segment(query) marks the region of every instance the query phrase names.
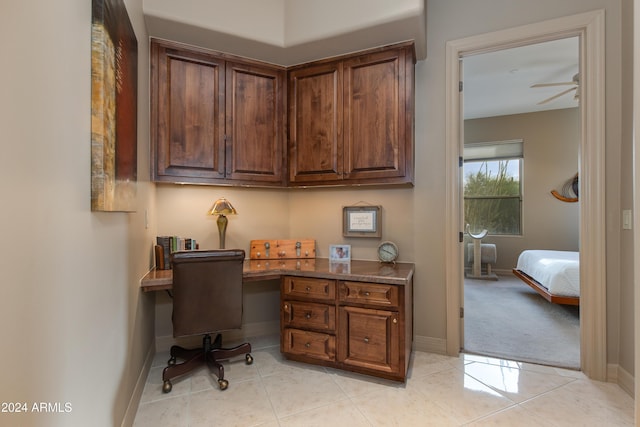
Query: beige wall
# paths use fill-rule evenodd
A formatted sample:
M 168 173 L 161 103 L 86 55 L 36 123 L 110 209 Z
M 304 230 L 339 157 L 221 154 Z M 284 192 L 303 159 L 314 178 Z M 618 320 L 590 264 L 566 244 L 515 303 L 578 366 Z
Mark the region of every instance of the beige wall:
M 0 5 L 0 44 L 3 54 L 0 120 L 2 155 L 0 159 L 2 206 L 0 213 L 2 296 L 0 300 L 0 339 L 3 349 L 0 371 L 0 402 L 70 402 L 72 411 L 64 414 L 0 414 L 0 424 L 39 426 L 120 426 L 153 340 L 154 299 L 139 292 L 139 280 L 150 267 L 150 241 L 155 234 L 154 225 L 144 228 L 144 209 L 153 210 L 155 189 L 148 181 L 148 115 L 147 38 L 141 10 L 141 0 L 126 1 L 139 43 L 138 182 L 137 213 L 95 213 L 90 211 L 90 197 L 91 49 L 90 42 L 91 2 L 78 0 L 47 2 L 27 0 Z
M 354 188 L 289 190 L 273 191 L 280 198 L 288 198 L 288 211 L 273 219 L 269 229 L 282 233 L 277 237 L 293 237 L 301 235 L 317 239 L 319 256 L 325 256 L 328 243 L 341 243 L 341 205 L 366 203 L 383 205 L 383 238 L 396 241 L 400 247 L 400 261 L 416 262 L 414 302 L 415 343 L 417 347 L 445 352 L 446 343 L 445 239 L 458 237 L 444 235 L 445 213 L 445 45 L 446 41 L 602 8 L 606 9 L 606 108 L 607 112 L 606 141 L 607 182 L 606 187 L 607 223 L 607 328 L 608 362 L 614 366 L 620 362 L 620 302 L 621 286 L 621 272 L 632 272 L 632 263 L 620 261 L 621 246 L 620 235 L 621 174 L 630 174 L 629 166 L 621 163 L 621 118 L 622 94 L 620 82 L 621 72 L 621 9 L 619 0 L 568 0 L 562 2 L 543 0 L 535 4 L 522 0 L 506 3 L 496 0 L 472 2 L 460 0 L 435 0 L 427 2 L 427 59 L 416 64 L 416 112 L 415 135 L 416 164 L 415 187 L 410 189 Z M 374 259 L 378 239 L 345 239 L 344 243 L 353 244 L 353 258 Z M 249 240 L 264 234 L 264 228 L 243 220 L 244 240 L 235 240 L 238 245 L 248 245 Z M 196 192 L 213 192 L 195 206 L 184 208 L 201 214 L 220 191 L 197 189 Z M 184 187 L 169 187 L 158 193 L 159 203 L 167 205 Z M 257 197 L 265 190 L 243 189 L 233 196 L 234 202 Z M 566 176 L 558 175 L 547 190 L 562 183 Z M 231 223 L 229 234 L 238 228 L 238 220 Z M 254 220 L 260 219 L 260 212 L 247 213 Z M 633 367 L 626 364 L 623 369 L 633 373 Z M 627 351 L 625 360 L 634 357 Z M 178 229 L 184 222 L 171 225 Z M 233 51 L 233 44 L 227 44 L 227 49 Z M 160 209 L 156 215 L 165 216 Z M 188 227 L 200 227 L 192 223 Z
M 633 70 L 634 51 L 633 40 L 633 1 L 625 0 L 622 3 L 622 72 L 621 79 L 623 90 L 622 104 L 621 155 L 620 175 L 621 191 L 620 210 L 633 209 L 634 199 L 633 187 L 634 171 L 633 157 L 634 153 L 633 140 L 633 89 L 634 85 L 633 76 L 639 70 Z M 634 304 L 634 265 L 637 261 L 637 255 L 634 251 L 634 230 L 621 230 L 620 245 L 620 292 L 619 299 L 620 303 L 618 324 L 620 340 L 619 355 L 619 365 L 632 376 L 636 371 L 634 366 L 635 360 L 640 360 L 634 349 L 635 342 L 634 335 L 634 316 L 636 308 Z M 633 227 L 640 227 L 640 223 L 636 222 Z
M 138 211 L 133 213 L 90 213 L 90 2 L 75 0 L 48 2 L 25 0 L 5 6 L 0 14 L 0 44 L 3 54 L 0 124 L 4 152 L 0 159 L 2 206 L 0 213 L 2 292 L 0 318 L 4 326 L 0 334 L 4 347 L 0 389 L 0 401 L 71 402 L 73 410 L 68 414 L 22 414 L 17 418 L 2 414 L 2 423 L 50 426 L 118 425 L 122 420 L 154 338 L 154 295 L 139 293 L 139 279 L 151 265 L 151 248 L 156 234 L 191 233 L 205 245 L 217 245 L 213 222 L 203 214 L 215 198 L 224 194 L 236 204 L 241 214 L 230 221 L 228 245 L 246 246 L 251 238 L 305 236 L 318 238 L 320 257 L 329 243 L 341 242 L 340 209 L 343 204 L 371 203 L 383 205 L 384 238 L 398 241 L 401 261 L 415 261 L 415 335 L 421 345 L 444 349 L 445 323 L 444 246 L 444 236 L 445 41 L 599 8 L 606 8 L 607 78 L 607 306 L 609 362 L 633 373 L 633 349 L 622 343 L 634 338 L 630 329 L 619 324 L 632 316 L 629 299 L 633 261 L 628 254 L 628 239 L 621 243 L 620 208 L 629 201 L 629 188 L 620 184 L 631 176 L 628 154 L 630 124 L 620 111 L 631 90 L 621 91 L 621 30 L 630 35 L 630 28 L 621 28 L 620 0 L 498 1 L 429 0 L 428 4 L 428 59 L 416 65 L 416 186 L 412 189 L 360 189 L 259 190 L 206 187 L 156 186 L 148 183 L 148 80 L 147 39 L 142 16 L 142 0 L 126 1 L 139 40 L 139 66 Z M 373 258 L 378 240 L 350 239 L 356 258 Z M 274 212 L 272 202 L 285 202 L 285 210 Z M 149 226 L 145 229 L 144 210 L 149 212 Z
M 495 243 L 497 248 L 497 258 L 496 269 L 509 271 L 516 266 L 518 256 L 524 249 L 541 249 L 578 251 L 579 247 L 579 203 L 567 203 L 559 201 L 550 194 L 551 189 L 560 190 L 567 179 L 571 179 L 578 169 L 579 123 L 579 109 L 570 109 L 469 120 L 465 121 L 465 143 L 497 141 L 516 139 L 522 139 L 524 156 L 522 183 L 523 187 L 522 220 L 522 236 L 487 236 L 482 243 Z M 465 241 L 471 240 L 467 236 Z

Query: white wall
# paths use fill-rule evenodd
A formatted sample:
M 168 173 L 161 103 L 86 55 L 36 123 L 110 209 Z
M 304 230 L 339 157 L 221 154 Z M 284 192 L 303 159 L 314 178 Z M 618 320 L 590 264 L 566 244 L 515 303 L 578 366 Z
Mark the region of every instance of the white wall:
M 120 424 L 153 339 L 153 299 L 140 294 L 138 280 L 149 267 L 153 229 L 144 230 L 143 208 L 153 209 L 153 188 L 148 182 L 148 114 L 144 101 L 139 105 L 139 173 L 138 214 L 90 212 L 90 146 L 91 2 L 76 0 L 49 2 L 25 0 L 18 2 L 3 2 L 0 8 L 0 46 L 4 58 L 0 73 L 0 121 L 2 154 L 0 159 L 2 206 L 0 213 L 2 296 L 0 300 L 0 340 L 3 346 L 0 370 L 0 402 L 43 402 L 71 404 L 71 412 L 56 414 L 0 414 L 0 425 L 59 426 L 111 426 Z M 141 0 L 131 0 L 130 11 L 139 42 L 140 62 L 139 100 L 148 98 L 146 38 L 141 11 Z

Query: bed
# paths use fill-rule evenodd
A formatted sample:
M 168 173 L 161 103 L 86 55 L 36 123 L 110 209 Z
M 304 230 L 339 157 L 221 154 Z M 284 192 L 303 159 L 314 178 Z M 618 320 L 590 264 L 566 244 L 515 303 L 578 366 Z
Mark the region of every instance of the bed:
M 570 305 L 579 305 L 580 289 L 579 266 L 579 252 L 542 250 L 525 250 L 519 256 L 516 268 L 513 269 L 513 273 L 551 303 Z

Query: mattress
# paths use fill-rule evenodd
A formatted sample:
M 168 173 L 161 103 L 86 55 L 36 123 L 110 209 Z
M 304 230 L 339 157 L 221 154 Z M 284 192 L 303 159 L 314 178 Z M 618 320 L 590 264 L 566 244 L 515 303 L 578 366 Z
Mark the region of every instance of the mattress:
M 579 297 L 580 291 L 579 262 L 579 252 L 542 250 L 526 250 L 521 253 L 518 259 L 516 268 L 534 279 L 547 289 L 549 293 L 553 295 Z

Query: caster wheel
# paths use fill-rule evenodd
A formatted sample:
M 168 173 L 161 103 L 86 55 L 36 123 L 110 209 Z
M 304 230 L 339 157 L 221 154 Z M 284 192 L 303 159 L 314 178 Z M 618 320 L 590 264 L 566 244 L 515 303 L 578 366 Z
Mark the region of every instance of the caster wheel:
M 227 380 L 223 379 L 219 379 L 218 382 L 220 390 L 226 390 L 228 387 L 229 383 Z
M 169 381 L 171 380 L 168 380 L 164 381 L 162 389 L 163 393 L 167 393 L 171 392 L 172 388 L 172 383 Z
M 251 354 L 247 354 L 245 356 L 247 366 L 252 364 L 254 360 Z
M 172 357 L 167 361 L 169 362 L 167 362 L 169 366 L 172 366 L 176 364 L 176 357 Z

